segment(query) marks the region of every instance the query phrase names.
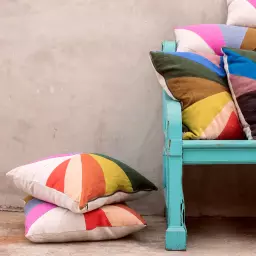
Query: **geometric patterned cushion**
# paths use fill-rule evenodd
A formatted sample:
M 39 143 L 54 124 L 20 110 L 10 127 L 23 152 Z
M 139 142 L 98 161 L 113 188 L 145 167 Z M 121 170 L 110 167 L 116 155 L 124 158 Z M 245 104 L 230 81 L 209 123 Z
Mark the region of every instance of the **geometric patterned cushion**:
M 190 131 L 183 133 L 183 139 L 195 139 L 222 140 L 243 139 L 244 135 L 238 118 L 236 109 L 229 91 L 226 79 L 226 74 L 222 64 L 220 56 L 209 54 L 197 54 L 189 52 L 177 52 L 173 53 L 165 52 L 150 52 L 152 62 L 157 74 L 159 81 L 163 88 L 170 97 L 181 102 L 182 108 L 182 122 Z
M 221 24 L 201 24 L 199 25 L 195 25 L 179 27 L 175 29 L 175 33 L 177 44 L 177 52 L 192 52 L 196 53 L 200 52 L 212 54 L 223 55 L 221 51 L 222 47 L 236 48 L 241 49 L 254 50 L 256 47 L 256 29 L 234 26 L 229 26 Z
M 228 6 L 228 15 L 227 24 L 230 25 L 235 25 L 239 26 L 252 27 L 256 28 L 256 0 L 227 0 Z
M 224 55 L 225 68 L 228 75 L 229 84 L 232 95 L 237 107 L 239 116 L 244 129 L 244 131 L 248 139 L 256 139 L 256 52 L 252 51 L 233 49 L 227 48 L 223 48 Z
M 77 214 L 63 208 L 57 206 L 34 198 L 29 197 L 25 199 L 26 203 L 24 208 L 25 214 L 25 234 L 26 238 L 33 242 L 41 243 L 44 242 L 61 242 L 84 241 L 93 241 L 115 239 L 120 238 L 144 228 L 146 224 L 142 217 L 124 204 L 119 204 L 104 206 L 102 208 L 83 214 Z
M 76 213 L 82 213 L 94 210 L 104 205 L 132 200 L 134 200 L 149 193 L 154 190 L 157 190 L 156 186 L 132 168 L 125 164 L 117 160 L 104 155 L 96 154 L 73 154 L 75 155 L 60 156 L 36 162 L 13 169 L 7 175 L 14 183 L 18 188 L 34 197 L 70 210 Z

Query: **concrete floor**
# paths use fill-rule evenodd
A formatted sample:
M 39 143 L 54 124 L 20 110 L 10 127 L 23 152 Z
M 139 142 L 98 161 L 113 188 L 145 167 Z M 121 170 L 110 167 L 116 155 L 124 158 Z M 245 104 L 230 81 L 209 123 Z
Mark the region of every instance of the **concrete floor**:
M 161 217 L 146 217 L 149 226 L 144 230 L 134 235 L 117 241 L 73 243 L 61 244 L 32 244 L 24 238 L 23 217 L 23 213 L 7 212 L 0 212 L 0 256 L 41 256 L 45 255 L 50 256 L 54 255 L 69 256 L 91 256 L 120 255 L 124 256 L 139 255 L 156 256 L 161 255 L 218 256 L 243 256 L 256 255 L 256 219 L 232 219 L 210 218 L 188 218 L 187 223 L 189 236 L 188 241 L 188 248 L 187 252 L 167 252 L 164 248 L 165 220 Z

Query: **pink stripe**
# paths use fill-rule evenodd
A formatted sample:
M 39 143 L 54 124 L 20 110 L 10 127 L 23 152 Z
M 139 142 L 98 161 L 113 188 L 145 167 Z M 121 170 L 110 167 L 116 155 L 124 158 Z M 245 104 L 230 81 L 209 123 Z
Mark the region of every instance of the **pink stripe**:
M 256 0 L 249 0 L 247 1 L 253 5 L 253 7 L 255 7 L 256 9 Z
M 27 234 L 32 224 L 43 215 L 47 212 L 57 207 L 58 206 L 49 203 L 43 202 L 43 203 L 38 205 L 32 209 L 26 217 L 25 224 L 25 233 Z
M 198 53 L 197 54 L 207 59 L 213 63 L 217 66 L 220 67 L 220 63 L 221 57 L 213 54 L 209 54 L 200 52 Z
M 201 25 L 195 25 L 180 27 L 177 28 L 180 29 L 184 29 L 189 30 L 194 32 L 198 35 L 213 49 L 215 53 L 219 55 L 223 55 L 221 51 L 221 48 L 225 46 L 225 43 L 221 29 L 220 30 L 219 25 L 215 24 L 203 24 Z
M 245 77 L 238 76 L 230 74 L 229 77 L 230 81 L 232 85 L 232 87 L 236 97 L 238 97 L 244 94 L 249 92 L 254 91 L 256 90 L 256 80 Z

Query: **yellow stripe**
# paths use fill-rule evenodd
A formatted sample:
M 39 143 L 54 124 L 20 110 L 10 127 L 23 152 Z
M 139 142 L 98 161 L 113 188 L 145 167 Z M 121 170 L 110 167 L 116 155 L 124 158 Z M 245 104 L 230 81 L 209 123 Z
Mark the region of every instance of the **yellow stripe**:
M 235 106 L 233 102 L 234 101 L 229 101 L 223 108 L 221 112 L 215 116 L 214 120 L 208 125 L 201 136 L 205 138 L 211 138 L 212 134 L 214 134 L 218 136 L 222 133 L 226 126 L 230 118 L 231 114 L 236 112 Z M 238 125 L 237 127 L 233 127 L 233 129 L 238 129 L 240 128 Z
M 34 196 L 29 195 L 27 196 L 22 200 L 27 204 L 31 199 L 32 201 L 33 197 Z
M 106 185 L 106 188 L 105 195 L 110 195 L 114 193 L 119 190 L 125 192 L 133 192 L 132 184 L 131 183 L 129 179 L 125 173 L 117 164 L 110 160 L 100 156 L 92 154 L 89 155 L 94 158 L 98 163 L 101 167 L 104 174 L 105 181 Z
M 182 139 L 199 139 L 202 134 L 207 127 L 222 110 L 227 103 L 232 100 L 231 95 L 227 92 L 223 92 L 216 94 L 201 100 L 195 103 L 189 107 L 185 109 L 182 113 L 183 123 L 189 128 L 191 132 L 185 133 Z M 216 133 L 216 138 L 218 135 Z

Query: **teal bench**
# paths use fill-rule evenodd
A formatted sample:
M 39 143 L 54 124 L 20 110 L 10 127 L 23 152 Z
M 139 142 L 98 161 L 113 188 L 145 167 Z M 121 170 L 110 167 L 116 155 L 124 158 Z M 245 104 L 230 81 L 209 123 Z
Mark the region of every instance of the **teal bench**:
M 182 183 L 182 171 L 183 165 L 231 164 L 256 164 L 256 140 L 232 141 L 208 140 L 182 140 L 182 117 L 181 106 L 179 102 L 172 100 L 163 90 L 163 130 L 165 139 L 163 153 L 163 186 L 165 190 L 166 212 L 167 221 L 166 242 L 166 250 L 186 250 L 187 238 L 187 232 L 185 222 L 185 207 Z M 172 52 L 176 50 L 176 43 L 165 41 L 162 45 L 162 50 L 166 52 Z

